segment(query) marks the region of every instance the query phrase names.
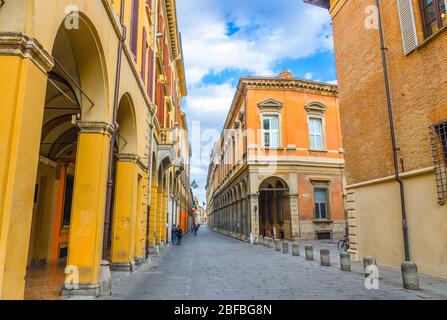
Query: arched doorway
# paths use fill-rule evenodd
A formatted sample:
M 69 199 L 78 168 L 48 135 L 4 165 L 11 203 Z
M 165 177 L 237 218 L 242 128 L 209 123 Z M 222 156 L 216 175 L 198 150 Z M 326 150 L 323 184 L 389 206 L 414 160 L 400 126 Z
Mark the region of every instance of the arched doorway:
M 78 163 L 86 163 L 88 157 L 91 164 L 106 165 L 100 161 L 107 150 L 98 145 L 95 153 L 88 147 L 89 139 L 83 138 L 83 148 L 79 148 L 82 132 L 80 123 L 104 123 L 107 110 L 106 72 L 104 68 L 103 57 L 92 25 L 85 16 L 80 15 L 79 30 L 66 30 L 62 23 L 55 37 L 52 52 L 55 64 L 53 68 L 48 74 L 48 80 L 46 89 L 34 199 L 25 282 L 25 299 L 53 299 L 58 297 L 65 278 L 64 272 L 71 247 L 70 233 L 73 232 L 74 206 L 86 193 L 75 188 L 83 183 L 77 180 L 80 175 L 85 181 L 99 181 L 98 177 L 99 173 L 91 175 L 85 171 L 85 166 Z M 104 197 L 100 186 L 97 182 L 88 192 L 92 201 L 84 201 L 86 206 L 97 202 L 99 197 Z M 98 225 L 104 223 L 96 219 L 100 211 L 91 211 Z M 95 228 L 92 223 L 92 230 L 84 230 L 84 236 L 88 238 Z M 93 136 L 97 127 L 86 125 Z M 106 138 L 102 137 L 104 147 L 108 147 Z M 97 244 L 92 244 L 90 249 L 98 250 Z M 102 131 L 108 130 L 103 126 Z
M 286 182 L 279 178 L 275 177 L 270 177 L 262 182 L 259 188 L 259 225 L 260 235 L 265 236 L 273 236 L 276 238 L 290 240 L 291 238 L 291 217 L 289 207 L 289 188 Z

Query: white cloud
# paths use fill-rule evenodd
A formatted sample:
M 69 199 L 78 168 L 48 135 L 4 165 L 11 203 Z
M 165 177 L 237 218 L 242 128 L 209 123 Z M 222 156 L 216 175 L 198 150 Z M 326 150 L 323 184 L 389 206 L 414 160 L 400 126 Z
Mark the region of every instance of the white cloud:
M 218 73 L 226 69 L 233 69 L 242 70 L 256 74 L 272 74 L 272 70 L 279 61 L 286 58 L 296 59 L 309 56 L 320 50 L 332 49 L 332 41 L 325 36 L 330 33 L 330 18 L 327 11 L 295 0 L 228 0 L 224 1 L 208 0 L 178 0 L 178 12 L 183 41 L 188 84 L 195 85 L 207 74 Z M 227 25 L 230 22 L 241 29 L 231 36 L 227 35 Z
M 207 163 L 212 144 L 212 134 L 204 138 L 202 134 L 204 129 L 214 128 L 217 133 L 215 139 L 221 130 L 236 90 L 230 79 L 218 76 L 224 71 L 235 71 L 239 74 L 272 75 L 278 67 L 288 67 L 280 65 L 282 60 L 287 59 L 294 60 L 310 56 L 320 51 L 332 49 L 332 39 L 325 37 L 331 33 L 330 17 L 327 11 L 296 0 L 177 0 L 177 8 L 180 30 L 182 34 L 186 74 L 189 94 L 185 99 L 184 107 L 188 117 L 190 133 L 194 130 L 193 126 L 201 125 L 201 134 L 191 134 L 192 154 L 191 180 L 196 180 L 201 188 L 193 191 L 200 199 L 204 200 L 207 170 Z M 212 75 L 220 80 L 214 83 L 204 82 L 204 77 Z M 233 28 L 230 36 L 228 26 L 231 22 Z M 313 74 L 309 72 L 305 77 L 312 78 Z
M 304 78 L 308 80 L 311 80 L 313 78 L 313 74 L 310 72 L 309 72 L 305 74 Z

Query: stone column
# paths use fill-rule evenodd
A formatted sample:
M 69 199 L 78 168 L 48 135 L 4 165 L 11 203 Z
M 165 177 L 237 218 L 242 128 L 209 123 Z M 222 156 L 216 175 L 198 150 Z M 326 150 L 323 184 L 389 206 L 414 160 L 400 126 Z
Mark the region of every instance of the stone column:
M 73 197 L 72 215 L 69 239 L 69 250 L 67 266 L 74 266 L 79 273 L 79 282 L 75 285 L 64 285 L 64 294 L 98 295 L 100 286 L 99 281 L 102 254 L 107 182 L 111 127 L 104 123 L 78 123 L 81 130 L 79 135 L 76 162 L 75 183 Z
M 0 49 L 0 84 L 1 108 L 0 125 L 1 129 L 0 140 L 0 232 L 1 236 L 0 247 L 0 299 L 22 299 L 24 295 L 26 267 L 28 255 L 37 169 L 39 160 L 39 152 L 47 82 L 46 72 L 50 71 L 53 66 L 51 55 L 38 45 L 36 40 L 30 38 L 23 34 L 0 35 L 4 40 Z
M 290 201 L 290 211 L 292 234 L 292 240 L 296 240 L 300 238 L 301 237 L 300 228 L 300 222 L 298 206 L 298 194 L 291 194 L 289 195 Z
M 152 179 L 151 193 L 150 200 L 150 212 L 149 231 L 148 233 L 150 246 L 153 247 L 155 244 L 155 231 L 156 217 L 158 205 L 157 201 L 158 199 L 158 187 L 156 179 Z
M 250 233 L 251 237 L 251 242 L 255 244 L 258 242 L 259 232 L 259 194 L 251 194 L 249 198 L 250 198 L 250 212 L 249 216 L 251 217 L 250 229 L 251 229 Z
M 112 232 L 111 264 L 110 266 L 111 270 L 124 271 L 132 271 L 135 267 L 134 254 L 136 234 L 136 228 L 137 214 L 136 206 L 137 184 L 136 163 L 137 155 L 121 155 L 116 166 L 115 194 L 114 198 Z

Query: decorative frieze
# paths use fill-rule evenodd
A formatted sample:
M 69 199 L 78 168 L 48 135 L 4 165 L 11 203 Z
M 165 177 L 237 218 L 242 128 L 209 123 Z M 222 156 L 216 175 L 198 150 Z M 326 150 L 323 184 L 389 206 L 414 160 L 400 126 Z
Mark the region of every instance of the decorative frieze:
M 113 125 L 105 122 L 78 122 L 77 125 L 78 127 L 81 131 L 81 133 L 102 134 L 107 135 L 111 137 L 115 130 L 115 129 Z

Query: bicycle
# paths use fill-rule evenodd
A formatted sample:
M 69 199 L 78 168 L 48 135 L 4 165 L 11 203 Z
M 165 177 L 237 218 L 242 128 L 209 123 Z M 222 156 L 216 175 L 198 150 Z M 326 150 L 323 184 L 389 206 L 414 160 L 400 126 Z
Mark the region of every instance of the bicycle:
M 347 252 L 349 248 L 349 241 L 347 236 L 345 235 L 343 239 L 339 240 L 337 244 L 338 250 L 341 252 Z

